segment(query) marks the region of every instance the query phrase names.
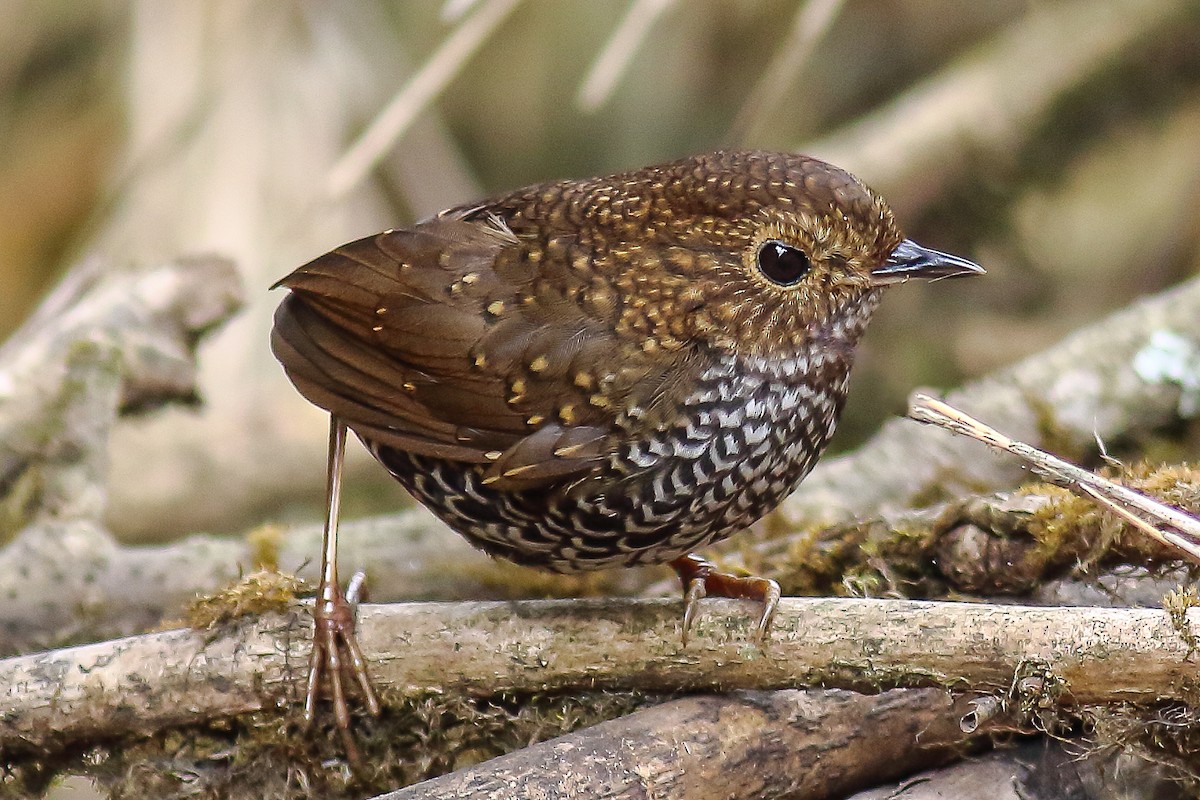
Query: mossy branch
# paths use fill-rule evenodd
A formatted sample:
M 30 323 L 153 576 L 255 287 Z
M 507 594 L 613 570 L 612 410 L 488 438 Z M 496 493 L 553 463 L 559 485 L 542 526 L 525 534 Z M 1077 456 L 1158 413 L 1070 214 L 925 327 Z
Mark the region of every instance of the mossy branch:
M 775 578 L 791 594 L 820 594 L 858 592 L 874 595 L 931 598 L 954 596 L 1030 596 L 1049 583 L 1076 573 L 1094 579 L 1103 571 L 1135 566 L 1142 570 L 1156 603 L 1174 583 L 1163 586 L 1156 574 L 1177 571 L 1178 553 L 1148 538 L 1089 499 L 1052 484 L 1037 481 L 1012 492 L 972 496 L 921 509 L 886 509 L 869 517 L 822 529 L 809 536 L 773 539 L 743 547 L 738 554 L 745 569 Z M 1121 470 L 1118 477 L 1125 485 L 1192 514 L 1200 514 L 1200 471 L 1194 466 L 1133 464 Z
M 1051 481 L 1098 503 L 1159 544 L 1200 565 L 1200 519 L 1117 482 L 1080 468 L 1023 442 L 1016 441 L 984 423 L 937 399 L 918 393 L 910 403 L 909 416 L 918 421 L 936 425 L 981 442 L 1001 451 L 1017 456 Z

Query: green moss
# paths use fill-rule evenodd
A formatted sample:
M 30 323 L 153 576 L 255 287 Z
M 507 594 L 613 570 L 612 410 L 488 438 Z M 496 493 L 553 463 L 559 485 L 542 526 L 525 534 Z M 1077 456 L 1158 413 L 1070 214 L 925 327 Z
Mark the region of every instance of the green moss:
M 198 630 L 207 630 L 243 617 L 285 612 L 293 607 L 302 582 L 294 576 L 269 570 L 262 570 L 246 576 L 235 585 L 211 594 L 195 598 L 186 610 L 186 622 L 188 626 Z
M 1039 658 L 1028 658 L 1022 660 L 1015 668 L 1009 692 L 1009 703 L 1011 708 L 1025 718 L 1042 723 L 1039 729 L 1048 731 L 1052 729 L 1044 726 L 1045 721 L 1052 715 L 1059 711 L 1061 698 L 1069 691 L 1069 687 L 1058 675 L 1054 673 L 1050 664 Z
M 1030 513 L 1025 532 L 1036 540 L 1036 555 L 1047 564 L 1058 563 L 1075 557 L 1088 547 L 1080 547 L 1094 541 L 1104 520 L 1101 512 L 1094 502 L 1078 496 L 1066 489 L 1049 483 L 1033 483 L 1022 487 L 1018 490 L 1017 495 L 1033 495 L 1047 500 Z
M 1078 561 L 1085 567 L 1104 561 L 1117 561 L 1142 565 L 1162 564 L 1177 559 L 1179 554 L 1168 550 L 1089 499 L 1052 484 L 1036 483 L 1024 487 L 1018 492 L 1050 498 L 1030 515 L 1027 533 L 1036 539 L 1041 556 L 1049 566 L 1064 566 Z M 1129 487 L 1193 515 L 1200 514 L 1200 472 L 1192 464 L 1154 465 L 1141 462 L 1113 471 L 1112 478 Z
M 45 487 L 44 468 L 39 464 L 27 463 L 0 486 L 0 544 L 4 544 L 11 540 L 34 516 L 41 505 Z
M 945 597 L 957 580 L 943 569 L 957 556 L 944 550 L 955 546 L 945 538 L 961 525 L 974 525 L 994 542 L 996 564 L 980 563 L 980 569 L 1003 569 L 1007 578 L 996 583 L 996 588 L 1016 593 L 1074 568 L 1084 572 L 1099 564 L 1126 563 L 1151 566 L 1173 564 L 1180 557 L 1131 527 L 1089 499 L 1052 484 L 1037 481 L 1021 488 L 1011 497 L 970 498 L 901 517 L 902 522 L 870 519 L 829 528 L 807 528 L 780 540 L 778 546 L 746 545 L 741 548 L 741 561 L 753 572 L 778 580 L 786 594 L 873 596 L 889 593 L 910 597 Z M 1190 464 L 1156 465 L 1139 463 L 1117 471 L 1114 477 L 1128 486 L 1190 513 L 1200 513 L 1200 471 Z M 1027 496 L 1037 499 L 1034 503 L 1021 502 Z M 992 585 L 982 578 L 981 590 Z
M 779 581 L 784 594 L 791 595 L 816 596 L 834 593 L 834 587 L 840 584 L 842 577 L 854 564 L 857 547 L 850 541 L 851 537 L 830 540 L 822 536 L 823 531 L 819 529 L 810 529 L 798 533 L 790 539 L 786 550 L 777 558 L 763 560 L 759 565 L 747 560 L 747 566 L 752 569 L 759 567 L 759 573 Z
M 816 528 L 791 537 L 786 549 L 770 560 L 745 558 L 745 562 L 753 571 L 778 580 L 785 594 L 818 595 L 879 596 L 886 591 L 896 591 L 908 596 L 928 595 L 937 591 L 941 582 L 928 551 L 936 540 L 934 528 L 927 524 L 915 523 L 891 527 L 881 520 L 872 519 L 826 529 Z

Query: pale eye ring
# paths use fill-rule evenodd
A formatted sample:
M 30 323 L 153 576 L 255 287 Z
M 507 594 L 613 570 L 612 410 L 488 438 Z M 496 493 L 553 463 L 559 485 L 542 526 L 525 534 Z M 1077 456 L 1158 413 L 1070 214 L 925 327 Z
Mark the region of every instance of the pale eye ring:
M 802 279 L 811 269 L 811 262 L 808 256 L 801 250 L 778 240 L 771 239 L 763 242 L 757 252 L 756 263 L 761 273 L 771 282 L 781 286 L 792 286 Z

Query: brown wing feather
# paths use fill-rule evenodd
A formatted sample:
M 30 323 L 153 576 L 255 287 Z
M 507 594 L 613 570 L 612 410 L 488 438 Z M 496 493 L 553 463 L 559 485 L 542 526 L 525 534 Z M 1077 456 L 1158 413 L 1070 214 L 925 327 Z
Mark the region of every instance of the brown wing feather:
M 608 452 L 611 414 L 579 401 L 569 423 L 559 421 L 564 372 L 613 347 L 611 327 L 581 315 L 579 307 L 541 303 L 528 307 L 515 301 L 539 275 L 513 254 L 523 246 L 510 232 L 489 222 L 440 217 L 409 230 L 384 233 L 345 245 L 296 270 L 278 284 L 292 290 L 276 313 L 271 345 L 301 394 L 339 416 L 366 438 L 422 455 L 474 463 L 491 463 L 486 479 L 502 488 L 528 488 L 578 476 Z M 528 368 L 539 354 L 555 367 L 539 375 Z M 499 300 L 509 309 L 504 315 L 488 314 L 487 307 Z M 493 265 L 504 258 L 503 280 Z

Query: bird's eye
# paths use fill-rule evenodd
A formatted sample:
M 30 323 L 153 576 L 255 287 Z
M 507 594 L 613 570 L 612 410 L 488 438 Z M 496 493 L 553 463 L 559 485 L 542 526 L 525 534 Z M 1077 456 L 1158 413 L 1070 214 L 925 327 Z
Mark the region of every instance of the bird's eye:
M 775 240 L 768 240 L 762 244 L 758 251 L 757 262 L 759 269 L 771 282 L 783 286 L 791 286 L 798 282 L 811 268 L 810 259 L 803 251 Z

